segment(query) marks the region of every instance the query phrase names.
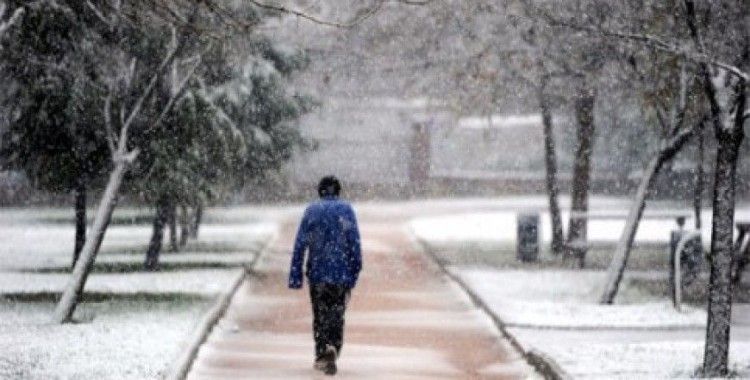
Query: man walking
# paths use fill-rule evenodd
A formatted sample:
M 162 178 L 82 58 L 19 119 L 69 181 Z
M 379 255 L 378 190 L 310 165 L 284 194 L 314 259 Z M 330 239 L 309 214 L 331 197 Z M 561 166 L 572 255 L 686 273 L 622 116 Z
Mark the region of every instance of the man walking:
M 323 177 L 318 186 L 319 200 L 312 203 L 306 209 L 297 233 L 293 251 L 289 279 L 289 287 L 293 289 L 301 289 L 303 281 L 302 268 L 306 249 L 308 253 L 305 273 L 308 279 L 313 313 L 313 330 L 315 342 L 315 368 L 333 376 L 337 372 L 336 362 L 343 344 L 344 314 L 351 290 L 356 285 L 362 265 L 359 233 L 354 211 L 348 203 L 339 199 L 341 184 L 335 176 Z

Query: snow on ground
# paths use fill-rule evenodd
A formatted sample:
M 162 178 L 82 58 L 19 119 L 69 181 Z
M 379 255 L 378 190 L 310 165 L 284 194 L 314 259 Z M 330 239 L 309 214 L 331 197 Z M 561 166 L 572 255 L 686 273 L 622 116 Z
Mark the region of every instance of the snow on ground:
M 391 219 L 402 216 L 446 214 L 480 210 L 487 211 L 513 211 L 518 210 L 543 211 L 547 209 L 548 202 L 547 198 L 541 195 L 522 196 L 513 196 L 488 197 L 476 198 L 441 198 L 401 201 L 388 201 L 378 200 L 352 202 L 357 213 L 365 213 L 372 217 L 383 216 Z M 304 209 L 305 204 L 296 204 L 265 206 L 232 206 L 213 208 L 210 217 L 207 216 L 207 221 L 232 222 L 246 220 L 250 218 L 275 221 L 291 218 L 300 217 Z M 590 209 L 611 210 L 609 209 L 627 210 L 630 200 L 626 198 L 602 196 L 591 196 L 590 201 Z M 684 207 L 683 205 L 667 201 L 652 202 L 660 208 Z M 570 200 L 569 196 L 560 196 L 560 204 L 563 209 L 569 208 Z
M 243 250 L 245 251 L 232 251 L 220 253 L 198 253 L 186 252 L 172 253 L 168 252 L 161 256 L 159 260 L 160 264 L 182 264 L 199 263 L 222 264 L 228 266 L 240 266 L 252 262 L 256 255 L 255 251 Z M 143 259 L 142 255 L 126 254 L 107 254 L 97 258 L 97 263 L 130 263 L 139 264 L 143 263 Z
M 516 270 L 469 269 L 453 268 L 452 270 L 480 295 L 483 299 L 508 326 L 525 326 L 543 328 L 619 328 L 638 329 L 661 328 L 701 328 L 705 325 L 706 317 L 705 311 L 685 305 L 682 312 L 676 311 L 668 300 L 645 296 L 630 289 L 624 289 L 617 301 L 628 304 L 602 305 L 596 303 L 604 280 L 605 273 L 592 271 L 550 270 L 540 270 L 536 271 Z
M 511 244 L 515 243 L 517 230 L 516 215 L 520 212 L 525 212 L 524 207 L 516 210 L 463 213 L 417 218 L 410 222 L 410 226 L 417 237 L 423 240 L 433 243 L 443 243 L 469 241 L 474 242 L 507 242 Z M 668 242 L 671 231 L 678 228 L 673 218 L 649 218 L 647 212 L 647 217 L 642 220 L 636 235 L 635 242 Z M 594 218 L 589 221 L 588 234 L 589 242 L 617 242 L 625 223 L 625 217 L 605 219 Z M 541 237 L 544 242 L 551 240 L 551 231 L 548 213 L 540 212 Z M 709 210 L 704 210 L 702 215 L 703 235 L 703 241 L 708 242 L 710 238 L 711 215 Z M 627 211 L 627 205 L 622 205 L 618 208 L 610 208 L 598 212 L 609 214 L 625 215 Z M 750 220 L 750 208 L 737 209 L 736 219 Z M 564 228 L 567 228 L 568 212 L 562 212 Z M 689 218 L 685 224 L 690 227 L 693 223 Z M 662 215 L 667 210 L 660 210 Z
M 549 356 L 574 378 L 655 378 L 692 377 L 703 361 L 706 315 L 704 308 L 684 306 L 682 311 L 676 311 L 668 299 L 650 294 L 641 288 L 628 285 L 630 278 L 664 275 L 655 271 L 628 271 L 615 305 L 603 306 L 597 303 L 605 276 L 604 271 L 553 269 L 496 269 L 457 266 L 448 268 L 467 284 L 507 326 L 508 330 L 526 350 L 535 349 Z M 512 247 L 516 239 L 516 213 L 528 211 L 540 212 L 542 241 L 548 242 L 550 237 L 549 220 L 540 199 L 528 198 L 509 203 L 508 207 L 489 205 L 474 210 L 448 209 L 412 220 L 408 225 L 417 238 L 429 246 L 472 247 L 484 242 Z M 730 365 L 737 376 L 750 378 L 750 304 L 735 304 L 733 310 L 732 342 L 730 346 Z M 676 228 L 674 219 L 644 218 L 636 237 L 636 242 L 666 244 L 671 230 Z M 589 241 L 615 246 L 624 225 L 624 218 L 594 219 L 589 222 Z M 628 201 L 600 200 L 592 206 L 592 214 L 627 214 Z M 653 207 L 649 205 L 652 215 L 681 209 L 679 205 L 664 203 Z M 709 241 L 711 210 L 703 210 L 704 244 Z M 743 205 L 737 209 L 737 220 L 750 220 L 750 207 Z M 563 220 L 567 223 L 567 214 L 563 212 Z
M 13 269 L 66 266 L 70 264 L 74 242 L 74 229 L 73 225 L 42 223 L 15 223 L 5 220 L 0 222 L 0 269 Z M 276 232 L 276 224 L 264 222 L 252 222 L 244 224 L 220 225 L 203 225 L 200 230 L 200 243 L 230 243 L 237 246 L 238 251 L 248 248 L 256 248 L 257 242 L 266 240 Z M 111 251 L 144 248 L 151 236 L 151 226 L 112 226 L 107 230 L 100 254 L 102 256 Z M 170 255 L 166 252 L 164 258 Z
M 275 223 L 263 221 L 254 221 L 250 223 L 240 224 L 208 224 L 201 227 L 200 232 L 200 240 L 204 242 L 221 242 L 250 243 L 257 242 L 259 238 L 263 239 L 267 238 L 276 233 L 278 227 Z
M 205 269 L 201 270 L 153 272 L 121 273 L 94 273 L 89 276 L 86 285 L 86 291 L 122 294 L 145 293 L 184 293 L 210 296 L 219 293 L 229 285 L 237 269 Z M 8 294 L 52 292 L 61 292 L 70 278 L 70 273 L 42 273 L 6 272 L 0 274 L 0 296 Z
M 103 297 L 96 297 L 79 305 L 75 315 L 83 323 L 60 325 L 51 323 L 50 318 L 55 305 L 48 296 L 61 292 L 71 275 L 60 270 L 69 266 L 73 244 L 74 229 L 70 210 L 52 209 L 7 209 L 0 216 L 0 336 L 4 337 L 0 350 L 0 378 L 89 379 L 160 379 L 168 366 L 177 356 L 200 318 L 214 302 L 214 297 L 228 287 L 241 265 L 251 262 L 263 245 L 276 234 L 276 223 L 261 222 L 246 215 L 225 223 L 213 216 L 212 210 L 206 211 L 206 220 L 212 223 L 201 225 L 199 240 L 190 242 L 183 253 L 169 253 L 166 246 L 161 258 L 163 264 L 173 264 L 173 268 L 157 272 L 91 273 L 86 285 L 87 294 L 101 293 Z M 97 263 L 118 264 L 130 264 L 142 262 L 151 231 L 148 225 L 113 224 L 108 230 Z M 142 210 L 122 209 L 115 216 L 122 218 L 142 216 Z M 210 268 L 217 265 L 228 265 L 225 269 Z
M 525 328 L 509 328 L 510 333 L 520 341 L 526 349 L 534 348 L 545 353 L 559 364 L 565 372 L 575 378 L 618 379 L 646 379 L 691 378 L 702 363 L 703 357 L 705 330 L 679 331 L 671 333 L 647 331 L 646 332 L 632 331 L 623 332 L 610 330 L 586 331 L 575 330 L 571 331 L 540 330 Z M 733 339 L 730 348 L 730 369 L 740 378 L 748 378 L 750 374 L 750 342 Z
M 210 305 L 210 300 L 177 303 L 111 302 L 98 304 L 88 303 L 81 306 L 82 312 L 95 315 L 95 319 L 88 323 L 59 325 L 48 322 L 54 306 L 48 303 L 0 303 L 0 333 L 3 337 L 3 344 L 0 350 L 0 379 L 160 379 L 170 363 L 179 353 L 196 322 Z
M 676 311 L 666 299 L 659 300 L 624 287 L 618 299 L 628 303 L 609 306 L 596 304 L 596 298 L 604 274 L 591 271 L 559 270 L 500 270 L 465 268 L 449 268 L 456 274 L 474 291 L 507 326 L 509 330 L 526 350 L 534 349 L 550 356 L 569 374 L 576 378 L 651 378 L 690 377 L 702 361 L 706 314 L 704 310 L 683 305 L 683 311 Z M 734 322 L 730 357 L 732 368 L 741 376 L 750 375 L 750 332 L 746 314 L 750 308 L 741 304 Z

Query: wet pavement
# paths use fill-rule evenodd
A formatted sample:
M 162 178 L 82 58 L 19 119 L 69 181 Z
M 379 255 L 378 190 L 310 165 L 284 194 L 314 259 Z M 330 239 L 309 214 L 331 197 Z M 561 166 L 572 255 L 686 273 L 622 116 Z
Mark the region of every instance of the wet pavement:
M 501 337 L 489 319 L 476 308 L 459 288 L 444 277 L 439 268 L 414 243 L 403 223 L 405 219 L 396 212 L 393 216 L 360 214 L 364 267 L 359 286 L 354 290 L 346 316 L 345 343 L 338 363 L 339 371 L 335 378 L 352 379 L 518 379 L 539 377 L 516 350 Z M 282 222 L 279 234 L 257 266 L 235 295 L 227 312 L 201 348 L 187 379 L 307 379 L 328 377 L 313 369 L 313 342 L 311 330 L 311 312 L 307 288 L 295 291 L 286 288 L 290 252 L 297 222 L 288 219 Z

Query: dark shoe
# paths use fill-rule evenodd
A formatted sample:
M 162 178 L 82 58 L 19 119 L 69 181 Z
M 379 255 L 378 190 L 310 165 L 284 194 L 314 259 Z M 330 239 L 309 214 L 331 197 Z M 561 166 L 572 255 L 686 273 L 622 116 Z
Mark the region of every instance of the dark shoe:
M 325 369 L 327 365 L 327 361 L 322 359 L 323 358 L 320 358 L 316 360 L 314 364 L 314 369 L 320 371 L 325 371 Z
M 337 359 L 337 352 L 334 346 L 330 345 L 326 345 L 326 351 L 321 358 L 325 362 L 325 366 L 323 372 L 327 375 L 335 375 L 337 371 L 336 361 Z

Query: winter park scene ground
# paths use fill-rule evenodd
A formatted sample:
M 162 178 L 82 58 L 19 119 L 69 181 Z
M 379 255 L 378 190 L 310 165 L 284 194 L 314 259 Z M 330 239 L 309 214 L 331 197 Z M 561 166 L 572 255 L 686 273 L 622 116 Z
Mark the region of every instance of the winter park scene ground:
M 471 0 L 144 0 L 0 0 L 0 379 L 430 379 L 578 379 L 750 378 L 750 143 L 750 5 L 747 1 Z

